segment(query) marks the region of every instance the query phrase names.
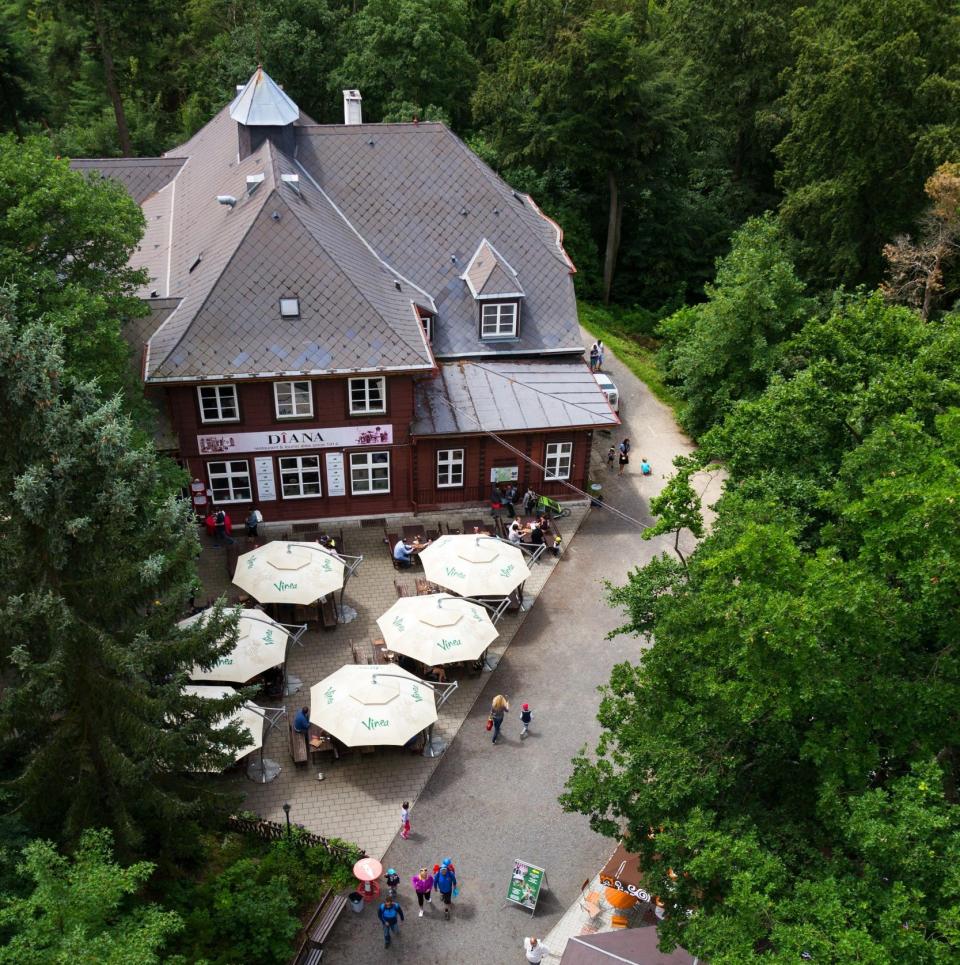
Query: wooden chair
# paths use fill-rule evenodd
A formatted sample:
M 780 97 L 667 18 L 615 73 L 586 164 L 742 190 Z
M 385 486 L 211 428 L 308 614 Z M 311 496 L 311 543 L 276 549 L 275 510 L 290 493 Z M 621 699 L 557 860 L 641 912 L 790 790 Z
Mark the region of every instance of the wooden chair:
M 394 585 L 398 598 L 407 597 L 412 595 L 410 586 L 394 579 Z
M 361 658 L 358 649 L 355 643 L 351 642 L 350 646 L 351 648 L 351 653 L 354 664 L 361 664 L 365 662 Z
M 599 892 L 593 891 L 584 896 L 580 901 L 580 905 L 588 914 L 591 918 L 595 918 L 599 916 L 601 911 L 601 898 Z

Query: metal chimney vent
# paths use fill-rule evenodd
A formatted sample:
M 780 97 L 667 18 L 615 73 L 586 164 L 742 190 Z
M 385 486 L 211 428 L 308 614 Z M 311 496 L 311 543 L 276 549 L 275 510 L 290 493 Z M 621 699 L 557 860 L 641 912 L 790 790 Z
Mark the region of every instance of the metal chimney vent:
M 362 123 L 362 108 L 361 104 L 362 98 L 359 90 L 353 89 L 343 90 L 344 116 L 344 121 L 345 125 L 358 125 Z

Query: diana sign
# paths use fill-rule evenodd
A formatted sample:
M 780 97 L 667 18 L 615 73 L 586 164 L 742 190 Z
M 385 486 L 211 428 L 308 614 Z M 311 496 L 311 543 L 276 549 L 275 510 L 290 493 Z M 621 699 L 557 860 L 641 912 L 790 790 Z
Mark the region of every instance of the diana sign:
M 272 432 L 244 433 L 225 433 L 214 435 L 200 435 L 196 438 L 200 455 L 234 454 L 314 449 L 361 447 L 392 444 L 392 425 L 381 426 L 377 425 L 320 429 L 288 430 Z

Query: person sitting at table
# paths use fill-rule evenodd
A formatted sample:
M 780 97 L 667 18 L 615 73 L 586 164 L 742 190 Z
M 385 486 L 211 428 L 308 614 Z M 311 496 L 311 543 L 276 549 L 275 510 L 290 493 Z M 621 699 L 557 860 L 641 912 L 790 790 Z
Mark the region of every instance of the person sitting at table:
M 396 563 L 403 567 L 412 567 L 414 546 L 401 538 L 398 540 L 393 549 L 393 558 Z
M 550 522 L 548 517 L 544 515 L 537 516 L 537 523 L 544 534 L 545 535 L 549 534 L 551 530 Z
M 439 683 L 447 683 L 447 678 L 445 670 L 442 666 L 435 666 L 430 668 L 426 676 L 428 680 L 429 678 Z
M 508 533 L 508 539 L 512 544 L 517 545 L 522 542 L 524 533 L 521 528 L 519 520 L 514 519 L 509 528 Z
M 537 546 L 544 544 L 544 534 L 540 524 L 535 523 L 530 526 L 528 541 L 531 545 Z

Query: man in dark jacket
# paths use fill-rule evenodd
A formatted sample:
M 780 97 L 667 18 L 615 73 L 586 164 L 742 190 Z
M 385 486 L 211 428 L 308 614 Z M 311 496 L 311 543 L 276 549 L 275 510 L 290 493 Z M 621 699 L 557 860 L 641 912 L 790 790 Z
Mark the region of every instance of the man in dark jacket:
M 401 906 L 389 896 L 379 905 L 378 917 L 383 926 L 385 948 L 391 944 L 391 931 L 395 932 L 399 938 L 399 921 L 405 920 Z
M 444 906 L 444 916 L 446 920 L 450 920 L 450 909 L 452 902 L 453 892 L 457 884 L 457 879 L 449 859 L 444 859 L 441 867 L 435 876 L 434 880 L 437 890 L 440 894 L 442 902 Z

